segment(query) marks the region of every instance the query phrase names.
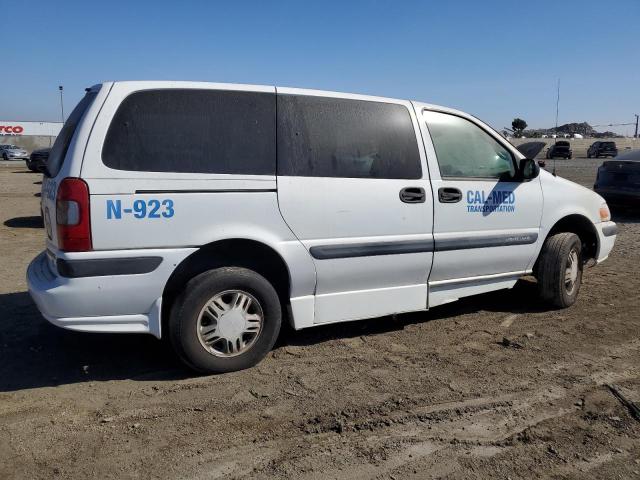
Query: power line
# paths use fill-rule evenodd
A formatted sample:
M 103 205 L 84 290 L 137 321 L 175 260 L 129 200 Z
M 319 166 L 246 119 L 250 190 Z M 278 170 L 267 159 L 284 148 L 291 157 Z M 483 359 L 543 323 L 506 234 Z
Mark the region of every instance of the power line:
M 589 125 L 592 127 L 614 126 L 621 126 L 636 125 L 636 122 L 633 122 L 629 123 L 625 123 L 609 124 L 605 124 Z

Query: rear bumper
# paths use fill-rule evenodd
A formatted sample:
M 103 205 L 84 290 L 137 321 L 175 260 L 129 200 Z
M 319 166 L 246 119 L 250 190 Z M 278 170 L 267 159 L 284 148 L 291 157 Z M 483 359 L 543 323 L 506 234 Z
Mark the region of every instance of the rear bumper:
M 596 261 L 599 263 L 607 259 L 614 245 L 617 236 L 618 228 L 614 222 L 610 221 L 608 222 L 602 222 L 595 225 L 598 236 L 598 241 L 599 247 Z
M 67 265 L 91 265 L 103 263 L 108 270 L 90 272 L 92 276 L 62 276 L 53 260 L 44 251 L 30 263 L 27 272 L 27 281 L 30 294 L 43 316 L 54 325 L 76 331 L 97 332 L 148 333 L 161 338 L 161 322 L 160 318 L 162 294 L 167 281 L 176 266 L 196 249 L 168 249 L 164 250 L 137 250 L 67 253 L 58 252 L 56 260 Z M 145 273 L 124 273 L 114 272 L 112 266 L 120 264 L 127 258 L 162 258 L 156 269 Z
M 44 165 L 44 160 L 36 158 L 28 158 L 24 160 L 28 163 L 27 164 L 35 166 L 40 166 Z

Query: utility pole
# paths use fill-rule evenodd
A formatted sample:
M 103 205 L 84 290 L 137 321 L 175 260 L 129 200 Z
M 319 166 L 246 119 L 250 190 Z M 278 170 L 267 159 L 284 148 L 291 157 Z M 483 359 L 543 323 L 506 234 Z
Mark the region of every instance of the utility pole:
M 559 77 L 557 84 L 557 97 L 556 108 L 555 127 L 556 141 L 557 143 L 558 123 L 559 110 L 560 90 L 560 79 Z
M 635 126 L 635 131 L 634 138 L 638 138 L 638 133 L 639 119 L 639 115 L 637 114 L 635 114 L 636 119 Z
M 558 78 L 557 87 L 557 95 L 556 108 L 555 131 L 555 140 L 554 144 L 557 144 L 558 140 L 558 121 L 559 111 L 560 89 L 560 78 Z M 553 176 L 556 176 L 556 164 L 555 155 L 553 158 L 553 168 L 552 172 Z
M 64 124 L 65 120 L 64 114 L 63 97 L 63 86 L 61 85 L 57 88 L 59 88 L 60 96 L 61 116 L 62 123 Z

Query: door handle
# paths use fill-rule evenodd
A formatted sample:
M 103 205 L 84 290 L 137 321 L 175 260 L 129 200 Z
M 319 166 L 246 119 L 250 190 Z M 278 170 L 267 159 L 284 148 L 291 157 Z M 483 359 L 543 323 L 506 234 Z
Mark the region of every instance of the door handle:
M 402 202 L 407 203 L 424 203 L 426 198 L 425 190 L 420 187 L 405 187 L 400 192 L 400 198 Z
M 457 188 L 447 187 L 443 187 L 438 190 L 438 196 L 439 202 L 444 203 L 455 203 L 459 202 L 462 198 L 462 192 Z

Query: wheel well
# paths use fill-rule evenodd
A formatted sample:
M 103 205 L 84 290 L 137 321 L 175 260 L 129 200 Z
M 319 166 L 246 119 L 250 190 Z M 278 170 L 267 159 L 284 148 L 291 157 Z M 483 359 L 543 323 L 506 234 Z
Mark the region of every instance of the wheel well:
M 164 331 L 173 302 L 186 283 L 192 278 L 208 270 L 225 266 L 245 267 L 255 271 L 267 279 L 275 288 L 283 305 L 289 301 L 290 283 L 289 271 L 285 262 L 275 250 L 264 244 L 256 241 L 244 239 L 228 239 L 211 243 L 203 246 L 183 260 L 176 268 L 168 280 L 163 291 L 162 316 L 162 327 Z
M 557 233 L 564 232 L 569 232 L 574 233 L 580 238 L 582 245 L 583 259 L 585 263 L 597 257 L 598 249 L 598 236 L 595 228 L 592 222 L 587 218 L 578 214 L 573 214 L 560 219 L 552 228 L 548 233 L 547 238 Z

